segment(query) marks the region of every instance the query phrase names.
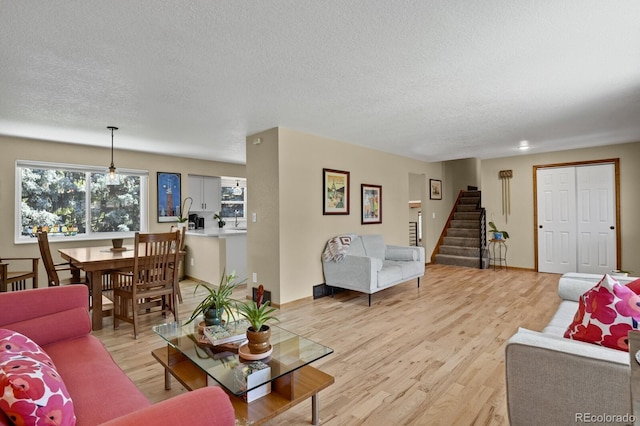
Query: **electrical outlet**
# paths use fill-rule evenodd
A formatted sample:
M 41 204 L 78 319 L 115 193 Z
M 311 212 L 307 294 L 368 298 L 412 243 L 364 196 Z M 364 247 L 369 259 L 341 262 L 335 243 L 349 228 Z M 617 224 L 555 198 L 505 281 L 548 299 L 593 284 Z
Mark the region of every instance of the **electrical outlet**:
M 253 283 L 257 283 L 258 279 L 257 278 L 257 274 L 258 273 L 254 272 L 252 274 L 252 279 Z
M 190 261 L 191 266 L 194 266 L 195 263 L 194 258 L 191 258 Z
M 252 212 L 252 221 L 253 223 L 257 222 L 257 214 L 256 212 Z

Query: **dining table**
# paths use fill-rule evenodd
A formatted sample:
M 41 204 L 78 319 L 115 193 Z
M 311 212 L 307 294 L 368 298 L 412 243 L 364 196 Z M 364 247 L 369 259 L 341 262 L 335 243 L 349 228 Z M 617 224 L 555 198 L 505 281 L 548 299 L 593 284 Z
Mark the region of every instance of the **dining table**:
M 91 291 L 92 296 L 92 330 L 99 330 L 103 328 L 102 317 L 102 297 L 96 297 L 96 295 L 102 295 L 102 276 L 115 270 L 128 271 L 132 271 L 134 264 L 134 257 L 135 251 L 133 245 L 129 246 L 126 246 L 116 249 L 111 246 L 104 246 L 69 248 L 62 248 L 58 250 L 61 257 L 86 273 Z M 184 252 L 180 252 L 180 258 L 184 258 Z

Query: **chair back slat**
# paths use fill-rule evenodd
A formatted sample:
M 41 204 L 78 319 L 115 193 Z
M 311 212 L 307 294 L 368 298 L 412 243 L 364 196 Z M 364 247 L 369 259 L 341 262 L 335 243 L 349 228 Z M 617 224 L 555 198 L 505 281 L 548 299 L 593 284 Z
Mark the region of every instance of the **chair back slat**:
M 48 239 L 48 233 L 43 231 L 37 233 L 37 237 L 40 253 L 47 273 L 48 281 L 48 286 L 59 286 L 60 282 L 51 253 L 49 244 Z
M 181 241 L 181 237 L 179 232 L 170 232 L 168 233 L 162 233 L 144 234 L 136 233 L 134 247 L 134 260 L 133 277 L 137 280 L 132 290 L 134 293 L 134 298 L 143 297 L 145 292 L 151 292 L 174 287 L 175 283 L 175 270 L 171 266 L 178 261 L 179 252 L 173 248 L 180 247 Z

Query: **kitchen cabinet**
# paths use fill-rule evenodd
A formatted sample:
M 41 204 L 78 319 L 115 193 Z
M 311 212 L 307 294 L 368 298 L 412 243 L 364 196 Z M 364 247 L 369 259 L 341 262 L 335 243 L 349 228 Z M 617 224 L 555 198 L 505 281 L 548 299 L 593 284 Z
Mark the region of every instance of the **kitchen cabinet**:
M 191 175 L 188 176 L 189 190 L 189 195 L 193 200 L 191 211 L 201 211 L 216 212 L 220 211 L 221 205 L 220 201 L 221 197 L 220 190 L 220 178 L 218 177 Z
M 216 228 L 186 231 L 185 240 L 187 253 L 184 260 L 186 276 L 213 284 L 217 284 L 223 272 L 230 273 L 235 270 L 238 281 L 248 278 L 247 257 L 247 230 L 221 229 Z

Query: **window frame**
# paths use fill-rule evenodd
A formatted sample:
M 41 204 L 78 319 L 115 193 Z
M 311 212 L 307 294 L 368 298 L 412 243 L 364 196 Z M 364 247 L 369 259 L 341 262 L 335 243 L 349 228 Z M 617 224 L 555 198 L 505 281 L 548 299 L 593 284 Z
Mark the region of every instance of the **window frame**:
M 247 179 L 240 177 L 234 177 L 222 176 L 220 180 L 220 213 L 223 219 L 234 219 L 236 216 L 222 216 L 223 206 L 224 205 L 240 204 L 243 205 L 243 215 L 236 218 L 239 220 L 247 221 Z M 236 186 L 236 181 L 238 182 L 240 187 L 243 188 L 243 201 L 224 201 L 222 198 L 222 187 L 232 188 Z M 228 182 L 233 184 L 231 185 L 224 185 Z
M 21 221 L 22 213 L 21 209 L 22 197 L 22 168 L 28 168 L 58 170 L 87 173 L 107 173 L 106 168 L 97 166 L 63 163 L 26 160 L 16 160 L 15 165 L 14 222 L 14 244 L 21 244 L 33 243 L 37 242 L 35 238 L 22 235 L 21 230 L 22 225 Z M 148 170 L 117 168 L 118 175 L 140 176 L 140 232 L 148 232 L 149 192 L 149 174 Z M 103 232 L 99 233 L 91 232 L 89 226 L 86 233 L 73 236 L 49 236 L 49 242 L 64 241 L 91 241 L 106 240 L 114 238 L 133 238 L 136 231 L 122 232 Z M 87 179 L 87 188 L 86 195 L 87 199 L 86 208 L 90 212 L 91 201 L 90 179 Z

